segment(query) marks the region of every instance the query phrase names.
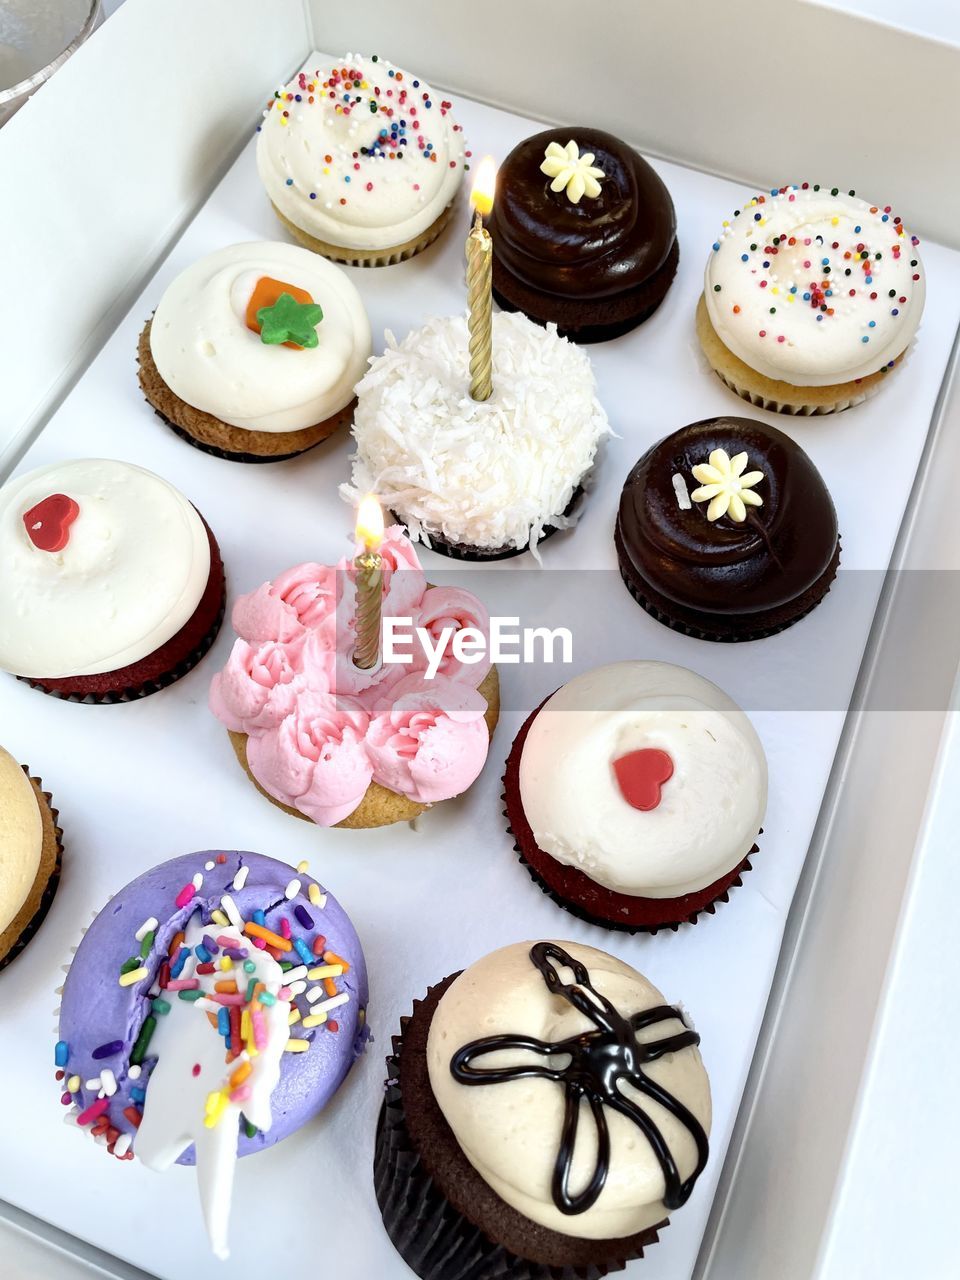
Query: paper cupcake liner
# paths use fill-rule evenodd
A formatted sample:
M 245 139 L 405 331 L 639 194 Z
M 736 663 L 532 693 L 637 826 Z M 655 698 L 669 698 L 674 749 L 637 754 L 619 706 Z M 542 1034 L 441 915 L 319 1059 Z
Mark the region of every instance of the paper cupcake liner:
M 315 439 L 301 447 L 274 454 L 263 454 L 241 449 L 233 450 L 203 440 L 171 417 L 154 397 L 162 392 L 164 397 L 204 423 L 209 423 L 214 430 L 220 428 L 236 430 L 213 415 L 193 408 L 181 400 L 163 380 L 153 360 L 149 344 L 149 335 L 153 317 L 146 322 L 138 340 L 138 352 L 135 363 L 138 369 L 138 380 L 146 402 L 160 420 L 181 439 L 200 451 L 224 460 L 246 463 L 268 463 L 285 461 L 297 457 L 320 445 L 338 430 L 351 422 L 356 402 L 355 397 L 325 420 L 299 432 L 281 434 L 303 435 L 307 431 L 323 431 Z
M 839 568 L 842 546 L 839 537 L 834 557 L 824 574 L 809 588 L 806 595 L 814 597 L 800 611 L 783 621 L 743 633 L 731 631 L 721 633 L 697 626 L 691 622 L 680 620 L 666 611 L 665 607 L 640 590 L 628 575 L 621 557 L 618 553 L 618 566 L 621 578 L 633 599 L 654 619 L 673 630 L 697 639 L 717 643 L 742 643 L 767 638 L 780 633 L 809 615 L 823 600 L 829 592 Z
M 756 842 L 740 863 L 702 890 L 673 898 L 660 899 L 635 897 L 636 914 L 647 918 L 629 920 L 596 913 L 580 902 L 565 896 L 549 882 L 528 856 L 534 850 L 545 863 L 557 867 L 558 872 L 587 888 L 595 887 L 600 895 L 609 894 L 619 902 L 630 901 L 630 895 L 614 894 L 579 870 L 558 863 L 537 846 L 523 810 L 519 794 L 519 769 L 523 746 L 532 723 L 545 703 L 541 703 L 530 715 L 519 730 L 506 761 L 501 798 L 508 831 L 514 841 L 514 849 L 534 883 L 561 908 L 587 923 L 610 930 L 632 934 L 641 933 L 655 934 L 664 928 L 675 932 L 684 924 L 696 924 L 702 914 L 714 914 L 718 905 L 729 901 L 730 892 L 742 883 L 742 876 L 752 869 L 750 858 L 760 850 Z
M 190 653 L 167 672 L 140 685 L 98 693 L 67 692 L 48 688 L 34 678 L 19 676 L 15 677 L 45 695 L 65 701 L 93 705 L 111 705 L 130 702 L 149 696 L 170 686 L 187 674 L 203 659 L 217 638 L 225 615 L 226 603 L 225 573 L 221 571 L 221 602 L 215 620 L 200 642 Z
M 271 200 L 274 212 L 289 232 L 305 247 L 338 264 L 356 267 L 379 267 L 397 264 L 414 257 L 437 239 L 451 219 L 457 202 L 455 198 L 421 235 L 399 245 L 380 250 L 361 250 L 332 244 L 315 238 L 285 216 Z
M 36 910 L 9 950 L 0 959 L 0 970 L 2 970 L 21 954 L 36 934 L 47 915 L 60 882 L 63 855 L 62 830 L 59 824 L 59 810 L 54 806 L 51 793 L 44 790 L 42 780 L 38 777 L 34 777 L 27 766 L 20 766 L 38 794 L 38 804 L 40 796 L 47 809 L 53 825 L 56 851 L 54 867 L 49 876 Z
M 622 1270 L 627 1261 L 642 1257 L 644 1249 L 658 1240 L 658 1228 L 625 1239 L 623 1256 L 594 1263 L 549 1265 L 525 1259 L 494 1240 L 455 1208 L 426 1168 L 408 1130 L 399 1080 L 399 1056 L 410 1017 L 403 1017 L 400 1035 L 393 1036 L 393 1052 L 387 1059 L 388 1081 L 378 1121 L 374 1160 L 374 1187 L 385 1228 L 400 1256 L 422 1280 L 598 1280 L 608 1273 Z
M 481 563 L 505 560 L 524 554 L 530 550 L 530 545 L 519 548 L 503 546 L 489 550 L 449 540 L 440 534 L 431 532 L 426 535 L 429 539 L 429 547 L 437 553 L 456 560 Z M 585 493 L 584 485 L 580 484 L 576 487 L 570 501 L 562 514 L 566 518 L 577 509 Z M 570 526 L 544 525 L 538 546 L 563 528 Z M 409 530 L 406 522 L 400 513 L 391 510 L 394 521 Z
M 806 387 L 783 383 L 791 392 L 790 399 L 781 399 L 756 389 L 756 379 L 775 387 L 777 382 L 762 375 L 730 352 L 716 333 L 705 309 L 705 300 L 702 294 L 698 302 L 696 320 L 698 336 L 707 363 L 725 385 L 742 399 L 768 411 L 791 416 L 824 416 L 844 411 L 873 397 L 883 386 L 890 374 L 906 363 L 916 343 L 916 338 L 895 359 L 892 364 L 860 380 L 839 383 L 834 387 Z M 728 368 L 720 368 L 721 359 L 742 371 L 742 380 Z M 837 393 L 830 401 L 823 402 L 828 391 Z M 717 349 L 712 356 L 706 348 L 715 344 Z M 811 400 L 805 400 L 805 393 L 818 393 Z

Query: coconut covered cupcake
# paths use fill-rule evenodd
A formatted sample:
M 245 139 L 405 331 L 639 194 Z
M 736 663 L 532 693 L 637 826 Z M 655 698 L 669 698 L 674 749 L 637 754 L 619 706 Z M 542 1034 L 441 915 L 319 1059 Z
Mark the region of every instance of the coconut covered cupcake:
M 388 332 L 386 351 L 374 360 L 359 386 L 353 431 L 356 442 L 352 484 L 345 496 L 374 491 L 417 540 L 446 555 L 469 560 L 495 560 L 537 550 L 539 543 L 553 532 L 576 524 L 578 504 L 610 426 L 599 400 L 592 366 L 585 352 L 557 334 L 555 326 L 541 327 L 520 314 L 492 316 L 492 396 L 482 401 L 471 399 L 467 320 L 463 317 L 433 319 L 398 344 Z
M 216 538 L 188 499 L 160 477 L 128 463 L 103 459 L 84 459 L 52 464 L 17 477 L 0 490 L 0 668 L 55 696 L 74 701 L 105 703 L 123 702 L 157 692 L 189 672 L 207 652 L 219 631 L 225 604 L 224 570 Z
M 448 646 L 438 670 L 429 674 L 424 647 L 411 643 L 417 627 L 436 638 L 470 628 L 481 636 L 489 637 L 489 617 L 482 603 L 467 590 L 429 587 L 410 540 L 398 526 L 387 530 L 378 550 L 384 562 L 383 618 L 408 620 L 403 626 L 404 658 L 362 671 L 353 661 L 357 629 L 353 561 L 331 566 L 309 563 L 294 567 L 237 602 L 231 619 L 239 637 L 224 670 L 213 678 L 209 707 L 228 730 L 237 758 L 261 793 L 291 815 L 325 826 L 364 828 L 412 820 L 434 805 L 464 793 L 481 773 L 499 712 L 499 681 L 487 657 L 472 663 L 458 661 Z
M 539 941 L 503 947 L 433 987 L 402 1022 L 388 1065 L 387 1093 L 378 1127 L 374 1169 L 376 1194 L 387 1232 L 403 1258 L 422 1280 L 500 1280 L 509 1275 L 534 1280 L 603 1275 L 642 1255 L 672 1213 L 686 1204 L 707 1161 L 711 1110 L 709 1082 L 698 1049 L 699 1038 L 680 1009 L 667 1005 L 659 991 L 635 970 L 601 951 L 574 943 Z M 578 1123 L 589 1105 L 591 1120 Z
M 272 1146 L 308 1122 L 327 1104 L 366 1045 L 367 979 L 362 949 L 351 922 L 335 899 L 301 866 L 296 869 L 256 853 L 204 851 L 177 858 L 141 875 L 117 894 L 86 931 L 69 968 L 63 991 L 55 1058 L 62 1101 L 78 1124 L 121 1161 L 137 1157 L 152 1170 L 165 1171 L 175 1163 L 196 1165 L 201 1205 L 214 1253 L 226 1258 L 229 1213 L 236 1159 Z
M 139 377 L 144 394 L 159 416 L 183 439 L 213 455 L 244 462 L 280 461 L 309 449 L 350 421 L 355 389 L 371 351 L 370 327 L 360 296 L 346 273 L 300 247 L 282 243 L 258 242 L 224 247 L 194 263 L 172 281 L 140 336 Z
M 406 260 L 432 243 L 450 220 L 469 156 L 449 101 L 419 78 L 377 56 L 346 55 L 341 61 L 319 65 L 313 60 L 287 84 L 278 89 L 266 109 L 257 142 L 257 170 L 277 215 L 288 231 L 309 249 L 340 262 L 358 266 L 381 266 Z
M 805 183 L 775 189 L 750 199 L 723 224 L 706 265 L 704 287 L 696 318 L 698 338 L 710 364 L 726 384 L 749 402 L 777 412 L 806 415 L 831 413 L 856 405 L 875 393 L 903 361 L 919 329 L 925 298 L 925 279 L 916 239 L 892 211 L 839 189 Z
M 529 716 L 512 746 L 504 779 L 507 817 L 521 857 L 535 882 L 563 908 L 594 924 L 630 932 L 680 926 L 725 900 L 750 865 L 767 804 L 767 766 L 762 744 L 747 715 L 721 689 L 692 672 L 665 662 L 637 661 L 612 664 L 584 673 L 564 685 Z
M 62 849 L 58 815 L 49 792 L 44 791 L 42 780 L 34 777 L 5 750 L 0 747 L 0 969 L 4 968 L 25 948 L 44 920 L 59 883 Z

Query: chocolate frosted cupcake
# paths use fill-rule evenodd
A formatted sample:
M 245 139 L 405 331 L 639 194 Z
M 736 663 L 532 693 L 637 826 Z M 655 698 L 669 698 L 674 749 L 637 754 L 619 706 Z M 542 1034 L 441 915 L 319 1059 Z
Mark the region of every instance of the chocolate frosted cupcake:
M 121 890 L 95 918 L 78 947 L 64 984 L 55 1059 L 61 1097 L 80 1129 L 101 1140 L 108 1153 L 121 1160 L 137 1157 L 152 1170 L 165 1171 L 175 1163 L 196 1165 L 201 1204 L 214 1253 L 227 1257 L 227 1229 L 236 1159 L 271 1146 L 304 1125 L 329 1101 L 366 1045 L 367 976 L 360 941 L 343 908 L 306 871 L 254 853 L 205 851 L 180 857 L 146 872 Z
M 0 490 L 0 619 L 0 667 L 47 693 L 72 701 L 111 703 L 142 697 L 169 685 L 192 669 L 210 648 L 222 623 L 225 601 L 224 569 L 215 537 L 191 503 L 165 480 L 132 464 L 104 459 L 82 459 L 53 464 L 17 477 Z
M 823 480 L 810 458 L 794 440 L 775 428 L 748 418 L 718 417 L 687 425 L 652 447 L 631 470 L 622 491 L 615 533 L 620 572 L 629 590 L 641 606 L 666 625 L 699 638 L 720 641 L 754 640 L 780 632 L 809 613 L 828 592 L 839 565 L 840 547 L 835 508 Z
M 608 133 L 590 128 L 549 129 L 519 143 L 507 157 L 497 175 L 497 199 L 489 221 L 494 247 L 493 276 L 495 298 L 505 310 L 521 310 L 534 321 L 556 323 L 561 333 L 579 342 L 601 341 L 623 334 L 646 320 L 661 303 L 676 273 L 679 254 L 674 206 L 665 185 L 648 163 L 630 147 Z
M 678 926 L 723 902 L 749 866 L 766 808 L 767 766 L 762 744 L 747 715 L 715 685 L 689 670 L 663 662 L 635 661 L 606 665 L 573 678 L 530 715 L 513 744 L 504 776 L 506 813 L 521 856 L 535 882 L 562 907 L 590 923 L 631 932 Z
M 405 1262 L 424 1280 L 554 1280 L 571 1276 L 601 1276 L 642 1255 L 674 1210 L 686 1203 L 707 1160 L 711 1108 L 709 1082 L 698 1051 L 699 1037 L 644 977 L 612 956 L 582 945 L 544 941 L 506 946 L 432 988 L 394 1038 L 386 1098 L 379 1120 L 375 1157 L 375 1189 L 386 1229 Z M 583 1102 L 589 1105 L 593 1121 L 578 1125 Z
M 44 920 L 59 882 L 62 849 L 57 811 L 39 779 L 35 778 L 4 749 L 0 747 L 0 969 L 4 968 L 25 948 Z

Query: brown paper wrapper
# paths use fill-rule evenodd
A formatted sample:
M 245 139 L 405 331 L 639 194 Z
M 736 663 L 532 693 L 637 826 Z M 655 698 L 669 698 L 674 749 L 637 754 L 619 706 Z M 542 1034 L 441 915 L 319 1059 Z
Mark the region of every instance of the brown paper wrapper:
M 374 1161 L 374 1186 L 385 1228 L 400 1256 L 422 1280 L 594 1280 L 623 1268 L 628 1260 L 642 1257 L 644 1248 L 656 1242 L 664 1224 L 618 1241 L 588 1241 L 575 1237 L 564 1237 L 542 1228 L 500 1201 L 455 1147 L 454 1162 L 460 1164 L 469 1185 L 459 1189 L 481 1215 L 500 1206 L 504 1234 L 523 1235 L 525 1223 L 530 1227 L 531 1255 L 551 1253 L 553 1262 L 526 1257 L 497 1240 L 493 1222 L 487 1221 L 485 1231 L 457 1208 L 431 1172 L 410 1130 L 401 1085 L 400 1055 L 407 1053 L 422 1059 L 422 1048 L 435 1005 L 456 974 L 430 990 L 424 1001 L 415 1001 L 412 1018 L 401 1018 L 401 1033 L 393 1038 L 393 1052 L 387 1059 L 386 1093 L 378 1121 Z M 439 1111 L 431 1092 L 432 1107 Z M 422 1099 L 415 1102 L 422 1111 Z
M 63 849 L 58 810 L 54 807 L 51 793 L 44 790 L 42 780 L 31 775 L 28 766 L 21 766 L 32 786 L 41 812 L 43 839 L 40 864 L 35 882 L 20 913 L 0 936 L 0 971 L 12 962 L 26 947 L 35 935 L 46 917 L 60 881 Z
M 271 202 L 274 212 L 291 235 L 305 247 L 339 264 L 357 267 L 379 267 L 397 264 L 415 256 L 435 241 L 452 218 L 456 203 L 455 199 L 421 235 L 399 245 L 380 250 L 359 250 L 322 241 L 309 234 L 289 219 Z
M 519 548 L 502 546 L 498 548 L 488 549 L 480 548 L 446 539 L 443 535 L 436 533 L 429 533 L 430 549 L 449 558 L 463 561 L 484 563 L 509 559 L 524 554 L 531 549 L 529 545 Z M 578 485 L 562 515 L 568 516 L 579 506 L 584 494 L 583 485 Z M 544 526 L 538 546 L 559 531 L 559 526 L 549 524 Z M 401 514 L 391 510 L 395 522 L 407 528 L 406 522 Z

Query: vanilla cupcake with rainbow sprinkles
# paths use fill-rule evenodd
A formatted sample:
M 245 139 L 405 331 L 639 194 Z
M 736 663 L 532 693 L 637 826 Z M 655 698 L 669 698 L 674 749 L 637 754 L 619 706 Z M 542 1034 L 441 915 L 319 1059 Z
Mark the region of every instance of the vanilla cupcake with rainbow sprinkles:
M 365 57 L 350 53 L 331 65 L 315 54 L 297 76 L 276 91 L 265 111 L 257 142 L 257 169 L 276 214 L 290 233 L 308 248 L 335 261 L 357 266 L 383 266 L 410 258 L 434 241 L 449 222 L 470 154 L 465 148 L 462 130 L 452 116 L 452 103 L 434 91 L 421 79 L 377 56 Z
M 719 377 L 741 397 L 768 410 L 799 415 L 825 414 L 849 408 L 872 396 L 903 362 L 920 326 L 925 297 L 925 280 L 916 236 L 910 235 L 890 207 L 873 204 L 839 188 L 806 183 L 773 189 L 750 199 L 724 223 L 706 264 L 704 291 L 697 308 L 696 328 L 706 358 Z

